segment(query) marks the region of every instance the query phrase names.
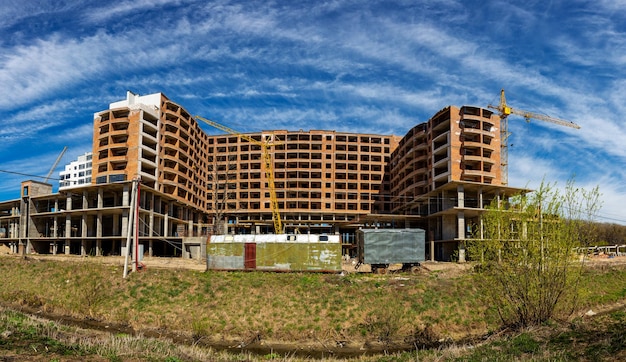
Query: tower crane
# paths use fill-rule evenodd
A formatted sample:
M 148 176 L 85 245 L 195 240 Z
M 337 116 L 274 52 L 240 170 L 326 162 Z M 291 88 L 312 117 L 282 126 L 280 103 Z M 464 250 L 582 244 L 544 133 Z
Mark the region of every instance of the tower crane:
M 532 119 L 540 120 L 571 128 L 580 129 L 580 126 L 570 121 L 568 121 L 533 112 L 513 108 L 508 105 L 506 101 L 504 89 L 501 89 L 500 97 L 500 101 L 498 105 L 493 105 L 489 104 L 487 107 L 498 111 L 501 119 L 500 131 L 501 145 L 501 160 L 502 184 L 507 186 L 508 182 L 508 138 L 510 134 L 508 130 L 508 116 L 512 114 L 522 116 L 528 123 Z
M 45 178 L 43 182 L 46 184 L 49 179 L 60 161 L 62 157 L 66 151 L 67 150 L 67 146 L 66 145 L 58 156 L 50 170 Z
M 265 171 L 269 189 L 270 197 L 270 202 L 275 233 L 278 234 L 283 234 L 283 229 L 277 197 L 275 188 L 274 175 L 272 161 L 269 148 L 279 143 L 274 142 L 270 137 L 265 138 L 264 140 L 260 141 L 240 132 L 198 115 L 195 116 L 195 117 L 211 126 L 236 136 L 253 144 L 255 144 L 261 147 L 263 160 L 265 165 Z

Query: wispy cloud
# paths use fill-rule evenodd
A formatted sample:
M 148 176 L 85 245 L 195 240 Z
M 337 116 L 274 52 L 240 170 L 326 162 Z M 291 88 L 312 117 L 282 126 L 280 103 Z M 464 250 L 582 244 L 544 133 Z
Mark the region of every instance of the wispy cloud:
M 63 148 L 41 152 L 34 156 L 22 158 L 18 160 L 6 162 L 0 162 L 0 194 L 7 195 L 11 199 L 16 199 L 20 197 L 20 185 L 23 180 L 34 180 L 42 182 L 45 180 Z M 66 155 L 62 159 L 57 168 L 54 169 L 47 182 L 53 185 L 53 189 L 58 189 L 58 173 L 65 163 L 69 163 L 72 159 Z M 10 171 L 9 173 L 4 171 Z
M 120 18 L 127 14 L 137 12 L 153 9 L 167 9 L 168 6 L 174 6 L 186 2 L 182 0 L 134 0 L 132 1 L 122 1 L 111 4 L 108 3 L 101 7 L 92 9 L 86 12 L 85 23 L 92 23 L 94 22 L 99 23 L 111 19 Z
M 1 2 L 0 9 L 0 108 L 5 117 L 0 120 L 0 163 L 40 174 L 66 144 L 74 157 L 89 148 L 93 113 L 124 97 L 126 89 L 143 94 L 162 92 L 189 110 L 246 132 L 261 129 L 334 129 L 342 131 L 401 135 L 447 105 L 486 105 L 498 100 L 498 91 L 504 87 L 512 107 L 544 113 L 581 124 L 580 131 L 536 121 L 526 125 L 523 119 L 510 120 L 514 144 L 510 156 L 510 180 L 520 186 L 546 177 L 562 182 L 576 172 L 581 184 L 607 183 L 606 196 L 619 201 L 626 192 L 617 186 L 625 176 L 626 137 L 621 116 L 626 110 L 622 95 L 626 90 L 622 69 L 626 59 L 625 1 L 534 2 L 517 5 L 497 0 L 468 2 L 455 0 L 401 1 L 368 1 L 280 2 L 221 0 L 207 2 L 194 0 L 126 0 L 113 3 L 83 2 Z M 26 150 L 18 157 L 7 151 L 17 145 Z M 595 167 L 584 163 L 591 158 Z

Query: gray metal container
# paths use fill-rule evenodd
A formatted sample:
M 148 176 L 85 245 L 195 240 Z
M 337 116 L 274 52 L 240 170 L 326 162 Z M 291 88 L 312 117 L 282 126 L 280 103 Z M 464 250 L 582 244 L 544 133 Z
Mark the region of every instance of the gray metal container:
M 358 259 L 360 263 L 375 265 L 406 264 L 418 264 L 425 259 L 425 231 L 422 229 L 363 229 L 357 231 L 357 245 Z

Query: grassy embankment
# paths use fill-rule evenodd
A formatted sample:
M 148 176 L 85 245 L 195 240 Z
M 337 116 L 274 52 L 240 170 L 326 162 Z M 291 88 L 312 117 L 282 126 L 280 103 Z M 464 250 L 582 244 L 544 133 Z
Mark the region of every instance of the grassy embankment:
M 499 330 L 498 320 L 481 298 L 480 287 L 473 283 L 470 274 L 449 276 L 443 273 L 377 275 L 363 274 L 336 275 L 293 273 L 199 272 L 167 269 L 149 269 L 123 280 L 121 267 L 86 261 L 80 262 L 44 261 L 8 257 L 0 259 L 0 300 L 14 309 L 24 308 L 46 316 L 61 315 L 90 320 L 102 325 L 129 327 L 145 336 L 165 335 L 169 340 L 131 337 L 128 333 L 87 334 L 53 323 L 34 320 L 22 314 L 7 310 L 0 312 L 0 333 L 7 332 L 7 336 L 0 336 L 0 357 L 3 349 L 22 354 L 50 353 L 54 356 L 88 356 L 110 360 L 146 359 L 159 360 L 242 360 L 242 355 L 220 354 L 209 349 L 208 345 L 249 346 L 266 347 L 267 351 L 286 343 L 297 349 L 321 352 L 348 350 L 360 355 L 363 348 L 378 347 L 383 351 L 391 351 L 398 347 L 417 347 L 421 359 L 458 358 L 462 360 L 482 360 L 498 354 L 504 360 L 527 357 L 565 360 L 583 355 L 594 355 L 599 359 L 613 357 L 626 349 L 626 312 L 623 306 L 598 318 L 576 318 L 567 323 L 547 326 L 542 330 L 493 337 L 486 342 L 477 338 Z M 626 269 L 591 270 L 586 276 L 580 310 L 597 309 L 626 299 Z M 416 351 L 373 357 L 359 357 L 360 360 L 416 360 Z M 439 346 L 477 344 L 476 348 L 453 348 L 424 351 L 425 346 Z M 188 344 L 168 342 L 171 338 Z M 274 356 L 267 352 L 265 358 Z

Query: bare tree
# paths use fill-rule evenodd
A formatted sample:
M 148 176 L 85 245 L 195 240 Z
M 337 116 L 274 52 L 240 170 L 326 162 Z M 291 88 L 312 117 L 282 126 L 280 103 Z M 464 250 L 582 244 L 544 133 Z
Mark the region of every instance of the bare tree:
M 209 199 L 209 207 L 213 215 L 213 221 L 211 230 L 213 235 L 221 235 L 225 233 L 225 224 L 227 220 L 228 212 L 236 209 L 237 207 L 234 202 L 236 198 L 237 178 L 236 172 L 237 168 L 236 159 L 237 156 L 232 154 L 220 155 L 219 154 L 208 158 L 212 163 L 208 165 L 207 184 Z

